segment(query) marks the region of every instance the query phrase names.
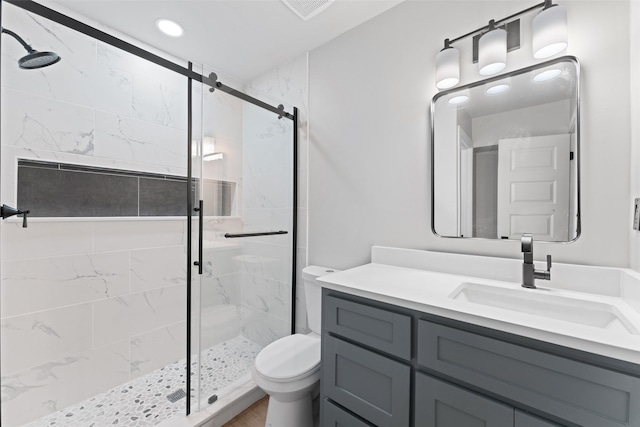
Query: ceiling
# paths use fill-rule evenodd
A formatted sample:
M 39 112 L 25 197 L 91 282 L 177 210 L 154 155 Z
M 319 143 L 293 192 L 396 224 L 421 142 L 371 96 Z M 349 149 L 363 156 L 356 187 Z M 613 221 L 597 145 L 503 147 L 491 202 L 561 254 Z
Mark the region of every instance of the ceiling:
M 280 0 L 163 0 L 159 1 L 141 0 L 55 0 L 56 4 L 108 26 L 178 58 L 210 66 L 216 71 L 243 82 L 248 82 L 281 64 L 338 36 L 398 4 L 404 0 L 339 0 L 313 18 L 303 21 Z M 168 18 L 177 22 L 185 29 L 185 34 L 177 39 L 161 34 L 155 26 L 155 21 L 160 18 Z

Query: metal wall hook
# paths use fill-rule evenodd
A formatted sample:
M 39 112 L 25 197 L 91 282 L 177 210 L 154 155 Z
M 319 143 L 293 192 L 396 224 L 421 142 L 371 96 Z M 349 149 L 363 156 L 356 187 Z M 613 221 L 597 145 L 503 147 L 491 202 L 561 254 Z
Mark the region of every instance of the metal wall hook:
M 0 207 L 0 214 L 2 219 L 6 219 L 12 216 L 19 215 L 23 215 L 23 228 L 27 228 L 27 215 L 31 212 L 28 210 L 22 210 L 11 207 L 5 204 Z

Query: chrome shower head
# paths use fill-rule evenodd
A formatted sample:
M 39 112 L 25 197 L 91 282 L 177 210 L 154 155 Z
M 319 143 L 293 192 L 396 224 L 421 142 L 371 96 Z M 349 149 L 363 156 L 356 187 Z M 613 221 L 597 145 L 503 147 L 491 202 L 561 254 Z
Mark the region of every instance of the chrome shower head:
M 18 35 L 12 31 L 2 28 L 2 33 L 8 34 L 14 38 L 27 50 L 28 54 L 25 56 L 19 59 L 18 64 L 21 69 L 36 69 L 48 66 L 56 63 L 60 61 L 61 57 L 53 52 L 39 52 L 35 50 L 29 45 Z

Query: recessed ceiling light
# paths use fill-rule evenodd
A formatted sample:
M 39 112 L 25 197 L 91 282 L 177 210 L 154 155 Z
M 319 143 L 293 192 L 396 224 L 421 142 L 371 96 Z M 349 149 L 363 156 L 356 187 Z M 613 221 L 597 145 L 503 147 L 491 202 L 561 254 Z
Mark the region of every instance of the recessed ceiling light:
M 175 22 L 167 19 L 159 19 L 156 21 L 156 25 L 159 30 L 165 34 L 174 37 L 179 37 L 183 35 L 184 31 L 182 27 Z

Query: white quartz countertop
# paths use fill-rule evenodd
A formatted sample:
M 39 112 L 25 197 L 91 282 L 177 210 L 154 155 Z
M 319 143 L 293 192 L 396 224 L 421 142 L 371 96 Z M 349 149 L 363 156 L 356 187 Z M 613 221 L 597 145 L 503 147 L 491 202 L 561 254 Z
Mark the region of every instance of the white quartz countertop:
M 640 335 L 633 332 L 604 329 L 563 320 L 559 320 L 527 313 L 454 299 L 450 297 L 465 282 L 520 290 L 524 292 L 559 296 L 609 304 L 627 318 L 634 329 L 640 330 L 640 313 L 621 296 L 584 292 L 546 287 L 544 281 L 537 281 L 536 285 L 541 289 L 524 289 L 517 283 L 414 268 L 403 267 L 375 262 L 319 278 L 323 287 L 452 319 L 474 324 L 617 359 L 640 364 Z M 517 260 L 504 260 L 511 263 Z

